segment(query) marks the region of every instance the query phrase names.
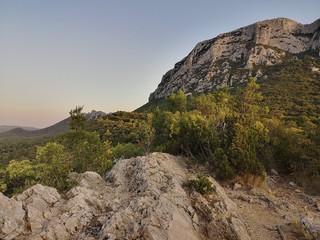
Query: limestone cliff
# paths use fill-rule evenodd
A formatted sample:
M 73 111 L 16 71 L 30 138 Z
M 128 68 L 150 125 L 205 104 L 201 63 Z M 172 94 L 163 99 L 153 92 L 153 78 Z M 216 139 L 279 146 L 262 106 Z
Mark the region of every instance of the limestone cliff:
M 179 62 L 163 76 L 162 80 L 157 89 L 150 95 L 149 100 L 158 99 L 165 97 L 179 90 L 182 90 L 187 93 L 194 92 L 205 92 L 217 87 L 224 85 L 234 85 L 246 81 L 254 66 L 265 65 L 274 65 L 281 62 L 283 57 L 289 54 L 296 54 L 310 50 L 320 51 L 320 19 L 310 24 L 304 25 L 292 20 L 285 18 L 278 18 L 276 19 L 262 21 L 236 30 L 231 32 L 222 34 L 212 39 L 198 43 L 188 56 Z
M 232 239 L 236 240 L 265 239 L 301 239 L 303 233 L 316 237 L 320 237 L 320 210 L 319 197 L 311 197 L 305 194 L 294 184 L 281 184 L 281 178 L 277 175 L 270 177 L 269 189 L 245 188 L 236 183 L 233 188 L 225 188 L 208 175 L 214 192 L 202 196 L 188 185 L 189 180 L 194 178 L 199 170 L 193 165 L 188 164 L 188 159 L 161 153 L 153 153 L 148 156 L 119 160 L 113 168 L 104 178 L 94 172 L 88 172 L 73 176 L 80 184 L 61 196 L 55 189 L 38 184 L 10 199 L 0 193 L 0 239 L 9 240 L 30 240 L 82 240 L 106 239 L 113 240 L 119 239 L 172 240 L 186 239 L 193 240 Z M 209 174 L 205 169 L 201 169 L 205 174 Z

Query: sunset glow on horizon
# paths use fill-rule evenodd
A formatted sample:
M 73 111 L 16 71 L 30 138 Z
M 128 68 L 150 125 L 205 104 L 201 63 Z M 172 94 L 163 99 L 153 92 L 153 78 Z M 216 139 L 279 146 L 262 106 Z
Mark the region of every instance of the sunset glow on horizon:
M 304 24 L 311 23 L 319 17 L 320 2 L 315 0 L 296 2 L 288 1 L 210 1 L 206 0 L 196 1 L 106 1 L 90 0 L 51 1 L 33 0 L 24 1 L 14 0 L 0 0 L 0 125 L 16 125 L 43 128 L 56 123 L 67 117 L 69 110 L 79 105 L 85 105 L 84 111 L 89 112 L 93 109 L 107 113 L 119 110 L 132 111 L 148 102 L 148 95 L 155 90 L 163 75 L 191 51 L 194 46 L 199 42 L 253 23 L 259 21 L 279 17 L 287 17 Z

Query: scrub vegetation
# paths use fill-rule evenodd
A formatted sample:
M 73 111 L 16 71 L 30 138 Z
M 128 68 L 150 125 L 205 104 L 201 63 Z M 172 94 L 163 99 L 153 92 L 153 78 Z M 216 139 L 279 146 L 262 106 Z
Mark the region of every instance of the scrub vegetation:
M 116 112 L 89 123 L 81 112 L 82 106 L 70 111 L 70 130 L 55 137 L 38 140 L 0 142 L 1 160 L 0 179 L 0 190 L 7 195 L 15 194 L 36 183 L 40 183 L 55 187 L 62 192 L 67 190 L 74 184 L 66 179 L 71 172 L 95 171 L 102 174 L 111 168 L 115 159 L 135 157 L 155 151 L 187 156 L 199 163 L 207 163 L 212 174 L 219 179 L 252 178 L 262 179 L 271 168 L 294 177 L 295 181 L 307 189 L 316 192 L 320 192 L 320 142 L 319 107 L 320 73 L 309 70 L 310 65 L 320 68 L 313 55 L 302 55 L 295 61 L 288 60 L 276 67 L 264 67 L 263 71 L 268 75 L 268 80 L 250 78 L 247 84 L 233 89 L 221 88 L 211 93 L 187 95 L 180 91 L 160 101 L 151 103 L 134 112 Z M 201 183 L 205 180 L 200 178 L 195 184 Z

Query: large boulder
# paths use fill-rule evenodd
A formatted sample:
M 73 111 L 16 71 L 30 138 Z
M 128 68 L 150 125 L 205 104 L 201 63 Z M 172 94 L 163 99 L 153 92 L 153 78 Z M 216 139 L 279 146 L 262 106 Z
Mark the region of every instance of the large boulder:
M 21 202 L 14 199 L 10 199 L 2 194 L 1 192 L 0 195 L 0 239 L 4 239 L 6 240 L 13 239 L 20 235 L 24 230 L 25 225 L 24 220 L 25 222 L 25 212 L 24 210 Z
M 205 197 L 187 187 L 188 179 L 194 177 L 194 173 L 188 171 L 185 163 L 185 159 L 161 153 L 154 153 L 147 156 L 118 161 L 111 171 L 106 174 L 105 180 L 95 172 L 88 172 L 81 174 L 75 174 L 71 177 L 79 184 L 62 196 L 53 188 L 37 184 L 16 197 L 10 199 L 0 194 L 0 238 L 6 240 L 19 239 L 60 239 L 139 239 L 162 240 L 188 239 L 192 240 L 205 239 L 250 239 L 238 212 L 236 204 L 229 198 L 222 187 L 214 179 L 209 178 L 214 190 L 212 194 Z

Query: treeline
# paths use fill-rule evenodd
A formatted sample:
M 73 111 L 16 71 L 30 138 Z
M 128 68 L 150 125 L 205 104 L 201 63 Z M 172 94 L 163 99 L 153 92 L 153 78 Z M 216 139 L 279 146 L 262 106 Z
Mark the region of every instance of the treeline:
M 258 79 L 261 86 L 261 91 L 264 97 L 264 104 L 270 107 L 273 115 L 286 120 L 286 122 L 293 121 L 305 129 L 314 124 L 319 125 L 320 123 L 319 107 L 320 103 L 320 71 L 314 69 L 320 69 L 320 58 L 317 52 L 311 53 L 302 53 L 297 55 L 285 57 L 282 63 L 272 66 L 256 66 L 256 70 L 261 69 L 265 76 L 268 76 L 267 80 L 263 79 Z
M 87 122 L 85 116 L 82 112 L 83 107 L 77 107 L 69 112 L 71 119 L 70 126 L 71 130 L 56 137 L 51 139 L 45 139 L 44 142 L 36 142 L 38 146 L 31 146 L 27 144 L 26 154 L 16 154 L 17 158 L 13 159 L 7 164 L 4 162 L 0 168 L 0 191 L 9 196 L 18 193 L 35 184 L 39 183 L 57 188 L 61 193 L 68 190 L 76 183 L 69 177 L 71 172 L 80 173 L 87 171 L 94 171 L 102 175 L 113 166 L 113 160 L 121 158 L 128 158 L 144 154 L 149 152 L 147 131 L 151 128 L 151 124 L 147 124 L 149 118 L 147 114 L 130 113 L 120 112 L 112 114 L 105 119 L 100 119 L 95 122 Z M 20 149 L 25 149 L 25 142 Z M 16 146 L 14 141 L 12 147 Z
M 259 85 L 252 78 L 247 85 L 236 93 L 231 95 L 227 89 L 221 89 L 212 94 L 204 94 L 194 97 L 188 97 L 181 91 L 167 98 L 166 110 L 156 110 L 153 119 L 153 126 L 155 130 L 154 146 L 159 150 L 177 154 L 187 155 L 199 161 L 208 162 L 213 173 L 221 179 L 231 179 L 237 176 L 248 178 L 255 176 L 263 176 L 265 172 L 273 168 L 287 174 L 291 174 L 303 185 L 311 189 L 320 190 L 320 146 L 319 142 L 320 130 L 319 126 L 315 124 L 310 124 L 306 127 L 298 126 L 295 122 L 286 121 L 270 112 L 263 101 L 263 97 L 259 91 Z
M 290 174 L 301 184 L 311 190 L 320 190 L 320 127 L 317 120 L 310 116 L 301 114 L 295 119 L 289 118 L 285 115 L 274 111 L 274 106 L 268 106 L 260 91 L 259 86 L 252 77 L 247 85 L 232 93 L 226 88 L 221 88 L 213 93 L 193 96 L 187 96 L 181 91 L 167 98 L 159 104 L 160 108 L 154 109 L 148 113 L 134 113 L 118 112 L 96 122 L 95 130 L 99 132 L 101 139 L 112 141 L 113 146 L 119 149 L 118 156 L 130 157 L 130 152 L 143 153 L 157 151 L 186 155 L 197 161 L 209 163 L 212 174 L 221 179 L 231 179 L 237 176 L 246 179 L 254 177 L 262 178 L 272 167 L 285 174 Z M 305 119 L 302 125 L 300 119 Z
M 273 168 L 286 174 L 291 174 L 301 185 L 315 191 L 320 191 L 320 127 L 316 123 L 300 125 L 293 121 L 288 121 L 284 118 L 270 111 L 259 90 L 259 85 L 251 78 L 246 86 L 231 94 L 227 88 L 221 88 L 211 94 L 202 94 L 195 96 L 187 96 L 181 91 L 168 97 L 162 102 L 161 107 L 147 113 L 129 112 L 115 112 L 88 125 L 81 112 L 82 106 L 70 111 L 71 121 L 71 131 L 60 135 L 45 145 L 37 148 L 35 158 L 19 161 L 12 160 L 8 165 L 1 170 L 1 191 L 9 195 L 20 191 L 37 182 L 58 188 L 61 191 L 66 191 L 73 185 L 73 181 L 66 181 L 71 172 L 95 171 L 102 174 L 113 166 L 113 159 L 133 157 L 155 151 L 159 151 L 188 156 L 198 162 L 207 163 L 212 174 L 221 179 L 232 179 L 240 176 L 243 180 L 255 178 L 263 179 L 265 172 Z
M 5 166 L 13 159 L 17 160 L 30 159 L 34 158 L 36 153 L 36 145 L 42 145 L 49 141 L 49 138 L 33 139 L 18 139 L 16 138 L 12 139 L 8 139 L 2 138 L 4 139 L 0 139 L 0 167 Z
M 74 185 L 74 182 L 68 178 L 71 172 L 81 173 L 87 171 L 95 171 L 101 174 L 112 168 L 112 162 L 109 158 L 109 146 L 101 142 L 97 133 L 87 131 L 80 128 L 78 129 L 73 129 L 66 133 L 65 132 L 43 146 L 37 146 L 36 151 L 35 158 L 31 159 L 18 160 L 11 160 L 9 164 L 0 170 L 0 190 L 7 195 L 18 193 L 34 184 L 39 183 L 57 188 L 60 191 L 65 191 Z

